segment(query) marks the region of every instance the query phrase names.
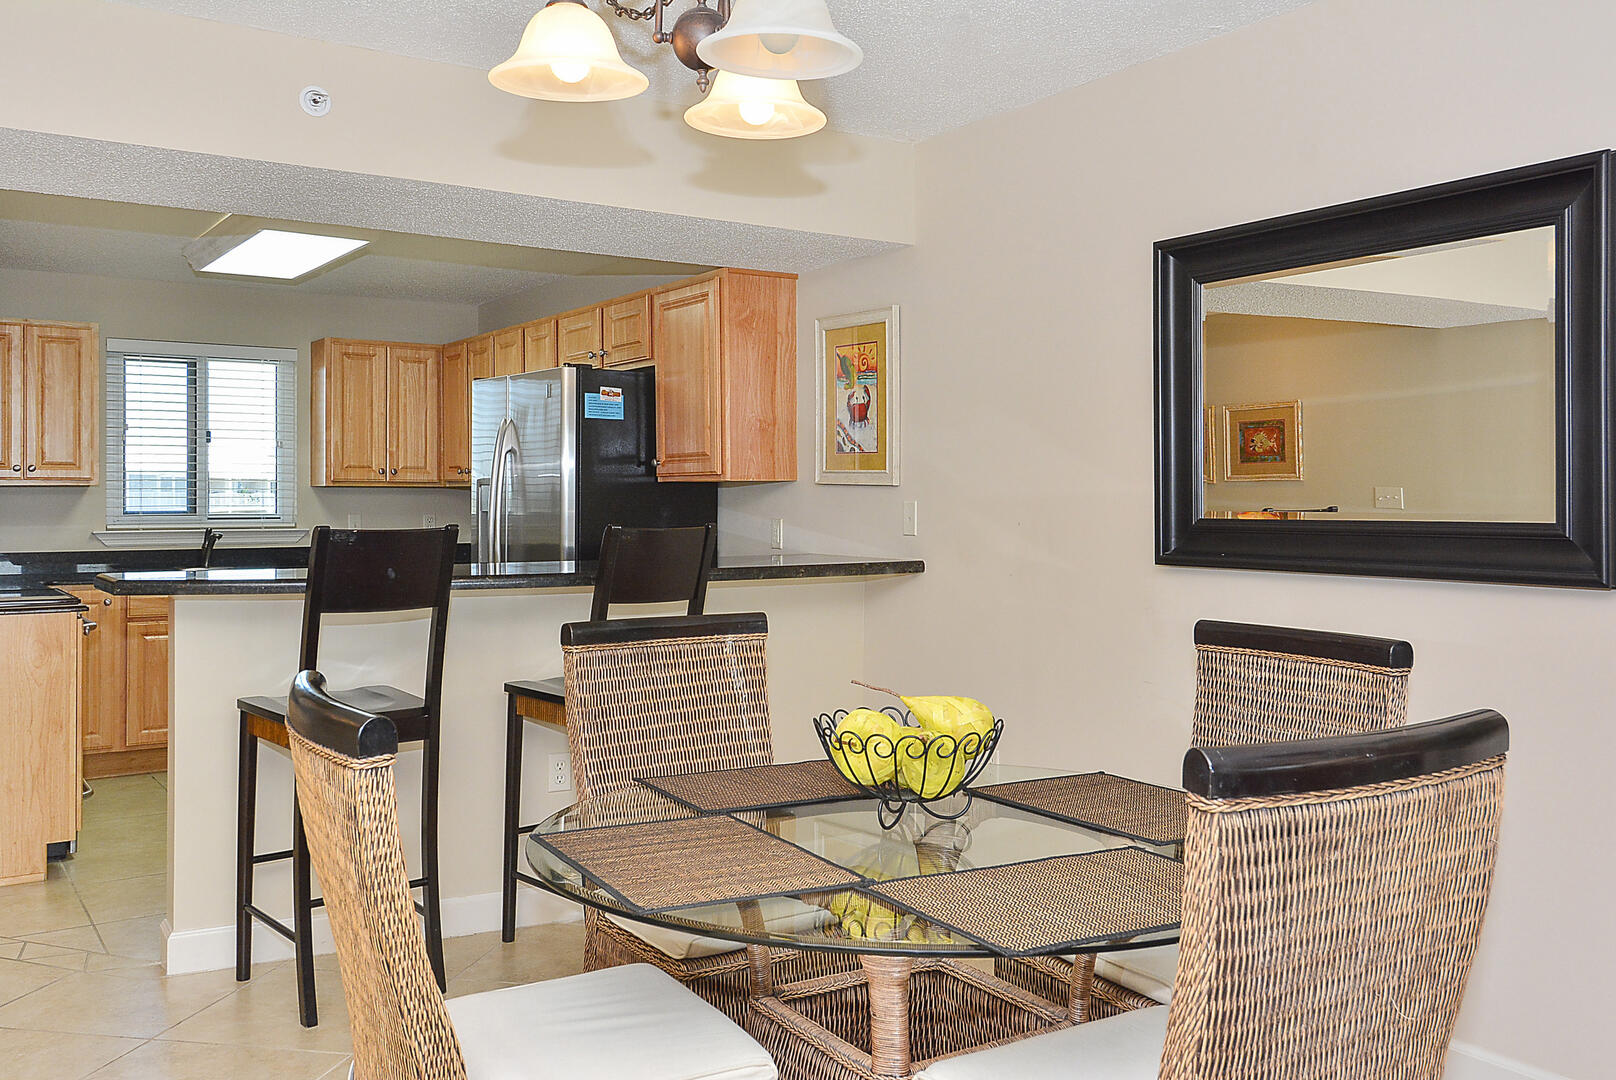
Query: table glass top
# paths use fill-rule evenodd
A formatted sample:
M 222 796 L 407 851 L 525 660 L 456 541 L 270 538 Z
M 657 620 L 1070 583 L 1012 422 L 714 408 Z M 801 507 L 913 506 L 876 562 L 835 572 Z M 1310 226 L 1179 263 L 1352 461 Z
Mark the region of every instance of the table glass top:
M 696 811 L 639 785 L 574 805 L 542 822 L 526 844 L 527 859 L 536 875 L 553 891 L 639 925 L 640 931 L 653 940 L 659 928 L 716 939 L 709 952 L 723 951 L 726 941 L 777 946 L 912 955 L 993 955 L 989 948 L 921 917 L 894 908 L 857 889 L 682 908 L 648 916 L 597 885 L 537 839 L 559 833 L 618 825 L 638 825 L 697 817 Z M 957 821 L 940 820 L 911 805 L 895 829 L 881 829 L 875 800 L 858 800 L 737 813 L 733 815 L 861 877 L 879 881 L 1025 862 L 1135 846 L 1177 859 L 1178 845 L 1157 847 L 977 798 Z M 1126 932 L 1083 946 L 1083 951 L 1114 951 L 1175 941 L 1178 929 L 1131 927 Z M 975 782 L 979 786 L 1060 775 L 1063 771 L 992 764 Z M 965 796 L 957 795 L 936 804 L 940 813 L 955 814 L 967 805 Z M 1002 919 L 1015 920 L 1016 911 L 1004 910 Z

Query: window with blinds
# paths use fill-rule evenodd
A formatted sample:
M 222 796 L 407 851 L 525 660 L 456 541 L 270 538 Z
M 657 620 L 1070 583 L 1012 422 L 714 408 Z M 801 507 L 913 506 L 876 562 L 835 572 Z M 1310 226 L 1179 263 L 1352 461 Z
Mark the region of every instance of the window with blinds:
M 108 476 L 108 525 L 169 528 L 191 524 L 295 524 L 296 350 L 110 339 L 107 352 Z

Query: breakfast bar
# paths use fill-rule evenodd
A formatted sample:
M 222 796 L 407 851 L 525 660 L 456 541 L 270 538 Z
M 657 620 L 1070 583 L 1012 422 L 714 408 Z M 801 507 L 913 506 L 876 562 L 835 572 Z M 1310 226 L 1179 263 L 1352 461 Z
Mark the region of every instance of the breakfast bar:
M 234 874 L 238 697 L 285 694 L 296 672 L 304 586 L 301 568 L 230 568 L 102 574 L 95 582 L 106 594 L 173 597 L 171 652 L 172 717 L 169 748 L 169 896 L 165 960 L 170 973 L 228 968 L 234 954 Z M 499 923 L 506 682 L 557 677 L 561 673 L 560 626 L 589 618 L 593 563 L 526 563 L 456 566 L 444 663 L 440 837 L 444 932 L 451 937 L 497 929 Z M 709 612 L 761 611 L 769 615 L 771 703 L 779 760 L 801 760 L 820 753 L 810 721 L 828 702 L 843 699 L 848 679 L 863 676 L 865 608 L 925 570 L 921 561 L 774 552 L 770 555 L 721 555 L 711 577 Z M 387 683 L 418 693 L 428 624 L 424 616 L 332 616 L 325 625 L 320 665 L 334 687 Z M 257 850 L 275 850 L 290 845 L 291 768 L 283 754 L 265 752 L 258 778 Z M 568 753 L 563 732 L 535 727 L 525 745 L 523 812 L 533 821 L 574 802 L 570 789 L 551 790 L 549 758 Z M 285 863 L 259 867 L 257 894 L 270 913 L 285 918 L 291 906 L 290 869 Z M 522 890 L 521 923 L 575 919 L 576 909 L 544 893 Z M 408 793 L 401 808 L 406 849 L 413 866 L 418 856 L 418 806 Z M 397 764 L 401 792 L 418 791 L 422 756 L 405 749 Z M 261 932 L 253 946 L 261 961 L 290 954 L 283 940 Z M 319 918 L 314 926 L 317 949 L 330 949 L 330 933 Z

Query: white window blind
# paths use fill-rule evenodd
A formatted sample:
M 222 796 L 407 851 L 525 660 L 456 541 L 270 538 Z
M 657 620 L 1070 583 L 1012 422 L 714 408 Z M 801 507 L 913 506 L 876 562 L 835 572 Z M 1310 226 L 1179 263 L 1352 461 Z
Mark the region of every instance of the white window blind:
M 110 339 L 108 353 L 108 526 L 170 528 L 192 524 L 272 525 L 296 523 L 296 357 L 295 350 Z

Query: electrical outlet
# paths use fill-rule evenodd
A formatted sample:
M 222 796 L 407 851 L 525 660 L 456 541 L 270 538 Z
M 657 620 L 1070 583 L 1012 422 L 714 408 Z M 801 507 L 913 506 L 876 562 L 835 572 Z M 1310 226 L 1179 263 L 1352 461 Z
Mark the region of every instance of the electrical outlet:
M 422 528 L 437 528 L 437 516 L 432 513 L 425 513 L 422 517 Z
M 1377 509 L 1405 509 L 1404 491 L 1402 487 L 1378 487 L 1374 487 L 1374 504 Z
M 784 546 L 784 519 L 777 518 L 772 520 L 771 531 L 771 548 L 775 550 L 783 550 Z
M 558 753 L 549 755 L 548 792 L 560 792 L 572 790 L 572 779 L 570 755 Z
M 356 513 L 350 513 L 347 517 L 347 527 L 351 530 L 357 530 L 361 528 L 361 515 Z
M 903 505 L 903 536 L 918 536 L 918 501 L 905 501 Z

